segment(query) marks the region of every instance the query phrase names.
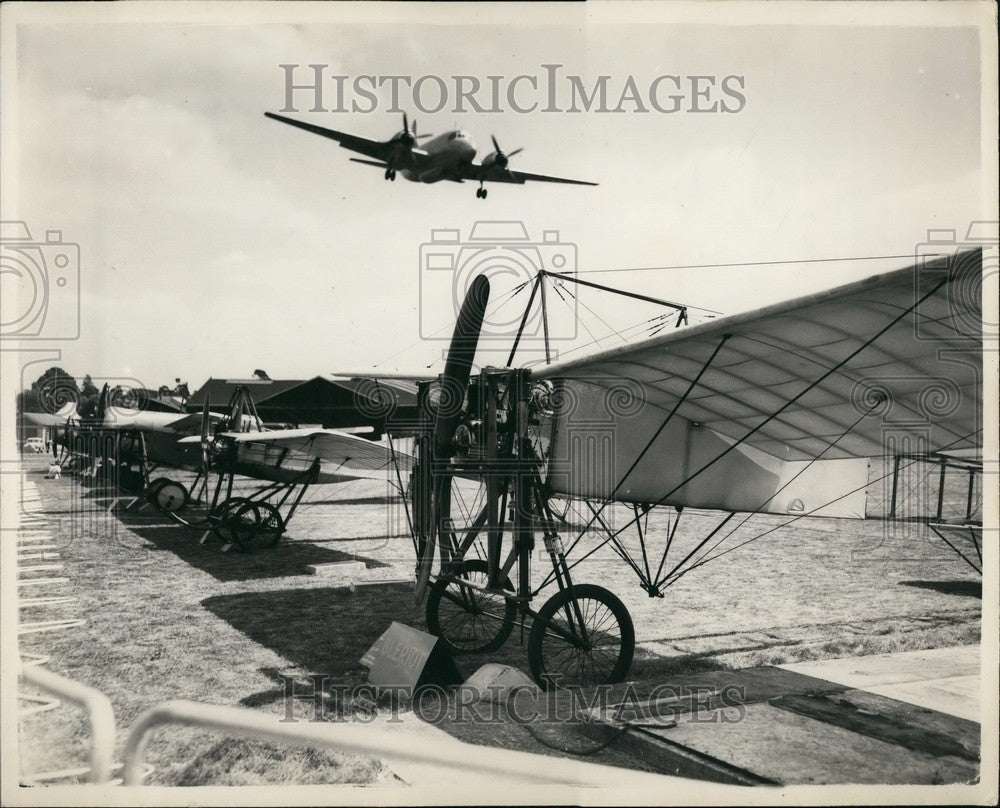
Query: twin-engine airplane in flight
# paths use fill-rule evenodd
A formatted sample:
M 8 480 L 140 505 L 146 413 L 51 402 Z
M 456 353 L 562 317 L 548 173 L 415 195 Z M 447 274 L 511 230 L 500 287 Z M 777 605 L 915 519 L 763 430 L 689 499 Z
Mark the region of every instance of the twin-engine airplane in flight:
M 336 141 L 343 147 L 372 159 L 350 158 L 352 161 L 383 168 L 385 180 L 394 181 L 398 170 L 409 181 L 429 184 L 444 180 L 459 182 L 467 180 L 480 182 L 475 195 L 482 200 L 487 197 L 486 182 L 522 184 L 529 180 L 534 181 L 593 186 L 597 183 L 519 171 L 515 172 L 509 169 L 509 159 L 520 152 L 521 147 L 505 154 L 494 137 L 490 137 L 495 150 L 476 162 L 477 148 L 468 131 L 455 129 L 433 137 L 421 147 L 416 146 L 418 140 L 431 136 L 417 134 L 416 120 L 411 126 L 404 112 L 403 117 L 403 129 L 388 140 L 380 142 L 326 128 L 267 112 L 268 117 Z

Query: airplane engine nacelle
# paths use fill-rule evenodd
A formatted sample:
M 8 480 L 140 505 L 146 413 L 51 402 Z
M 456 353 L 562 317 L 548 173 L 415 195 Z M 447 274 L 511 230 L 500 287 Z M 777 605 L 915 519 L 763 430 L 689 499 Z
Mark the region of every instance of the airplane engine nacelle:
M 508 156 L 502 153 L 494 151 L 488 154 L 482 161 L 482 165 L 485 170 L 495 166 L 501 169 L 506 169 L 508 162 Z

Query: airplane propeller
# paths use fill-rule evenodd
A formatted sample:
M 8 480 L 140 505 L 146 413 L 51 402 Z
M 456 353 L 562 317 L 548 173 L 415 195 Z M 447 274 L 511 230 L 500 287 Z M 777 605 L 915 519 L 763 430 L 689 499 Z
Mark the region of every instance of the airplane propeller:
M 506 169 L 509 162 L 509 158 L 523 151 L 523 147 L 520 147 L 508 153 L 504 153 L 495 136 L 490 135 L 495 150 L 492 156 L 492 163 L 502 169 Z
M 104 426 L 105 422 L 105 416 L 107 408 L 109 395 L 109 387 L 108 383 L 105 383 L 101 390 L 95 414 L 95 418 L 98 426 Z
M 411 126 L 406 112 L 403 112 L 403 129 L 399 132 L 395 138 L 396 142 L 405 149 L 410 149 L 415 145 L 417 140 L 424 139 L 431 136 L 430 134 L 419 135 L 417 131 L 417 121 L 414 119 Z
M 414 132 L 411 133 L 408 121 L 407 114 L 403 111 L 403 130 L 398 137 L 400 143 L 406 147 L 409 148 L 414 145 L 415 141 L 416 122 L 414 120 Z
M 211 439 L 210 430 L 210 397 L 206 393 L 206 398 L 203 405 L 200 434 L 201 440 L 202 462 L 203 470 L 207 472 L 210 462 Z
M 462 413 L 462 406 L 467 388 L 489 298 L 490 286 L 488 277 L 481 275 L 474 279 L 464 300 L 452 337 L 441 382 L 440 396 L 434 418 L 432 437 L 433 464 L 447 463 L 453 452 L 453 438 Z M 418 603 L 423 600 L 430 578 L 441 517 L 448 510 L 451 491 L 451 477 L 445 474 L 435 474 L 433 480 L 430 529 L 427 533 L 425 546 L 418 562 L 415 596 Z

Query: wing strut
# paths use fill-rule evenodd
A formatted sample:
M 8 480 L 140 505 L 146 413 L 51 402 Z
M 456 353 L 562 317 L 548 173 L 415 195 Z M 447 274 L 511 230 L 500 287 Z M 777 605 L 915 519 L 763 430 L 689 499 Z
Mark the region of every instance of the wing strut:
M 545 270 L 539 270 L 539 275 L 547 275 L 551 277 L 581 285 L 639 300 L 669 307 L 679 311 L 681 316 L 678 321 L 678 325 L 687 321 L 687 306 L 677 303 L 607 286 L 589 281 L 585 281 L 568 273 L 552 273 Z
M 589 529 L 598 517 L 621 489 L 625 482 L 641 461 L 670 422 L 678 410 L 688 398 L 730 337 L 730 334 L 725 334 L 677 402 L 633 462 L 604 502 L 585 527 L 583 532 Z M 662 504 L 662 501 L 655 504 Z
M 688 324 L 688 307 L 685 305 L 580 279 L 568 273 L 555 273 L 538 269 L 531 293 L 520 322 L 507 362 L 507 367 L 511 367 L 536 296 L 540 294 L 540 303 L 546 360 L 546 365 L 551 364 L 551 357 L 545 289 L 544 283 L 546 277 L 552 278 L 646 302 L 671 308 L 679 313 L 674 327 Z
M 542 280 L 542 274 L 540 271 L 536 276 L 535 282 L 533 283 L 531 292 L 523 313 L 521 321 L 506 364 L 508 368 L 512 366 L 513 360 L 529 316 L 531 311 L 531 307 L 538 292 L 539 286 Z

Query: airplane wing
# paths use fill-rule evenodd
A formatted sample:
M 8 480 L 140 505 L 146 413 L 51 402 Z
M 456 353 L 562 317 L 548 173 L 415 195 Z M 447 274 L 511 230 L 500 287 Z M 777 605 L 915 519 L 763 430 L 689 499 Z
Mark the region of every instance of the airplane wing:
M 200 433 L 202 416 L 201 412 L 188 414 L 169 413 L 113 408 L 109 408 L 105 415 L 102 427 L 106 429 L 135 429 L 148 432 L 172 432 L 180 434 Z M 210 413 L 211 423 L 215 424 L 223 420 L 223 416 L 216 413 Z
M 45 413 L 23 412 L 22 416 L 27 422 L 37 426 L 50 427 L 55 427 L 64 426 L 69 422 L 70 418 L 56 413 Z
M 749 512 L 794 513 L 863 518 L 868 511 L 869 465 L 901 454 L 945 452 L 982 454 L 983 369 L 981 307 L 982 250 L 971 250 L 749 313 L 728 317 L 544 369 L 534 376 L 551 381 L 556 401 L 548 478 L 555 492 L 571 496 Z
M 175 432 L 184 434 L 195 433 L 200 433 L 203 415 L 200 411 L 178 418 L 165 424 L 166 429 Z M 216 424 L 224 420 L 224 416 L 217 413 L 209 413 L 209 420 L 211 424 Z
M 264 116 L 338 142 L 342 147 L 381 162 L 381 166 L 386 164 L 394 156 L 396 168 L 404 168 L 414 165 L 415 161 L 407 155 L 418 159 L 428 157 L 427 152 L 416 147 L 397 153 L 397 146 L 391 142 L 376 141 L 282 116 L 274 113 L 266 112 Z
M 181 434 L 200 432 L 202 413 L 193 413 L 187 415 L 114 408 L 107 411 L 101 427 L 107 429 L 134 429 L 150 432 L 175 432 Z M 71 412 L 61 411 L 57 413 L 22 413 L 25 419 L 34 425 L 54 427 L 64 426 L 73 421 L 80 421 L 75 408 Z M 223 421 L 223 416 L 211 412 L 210 419 L 213 424 Z
M 494 165 L 485 167 L 476 160 L 468 163 L 457 166 L 451 178 L 459 181 L 466 180 L 519 184 L 523 184 L 527 181 L 534 181 L 591 186 L 599 185 L 594 182 L 570 179 L 521 171 L 514 171 Z
M 69 401 L 55 413 L 45 412 L 23 412 L 22 415 L 29 423 L 39 426 L 52 427 L 64 426 L 73 420 L 79 420 L 76 401 Z
M 286 450 L 301 456 L 317 457 L 326 464 L 331 464 L 339 469 L 355 471 L 382 471 L 392 468 L 392 454 L 386 445 L 370 441 L 339 430 L 319 428 L 301 428 L 282 430 L 221 433 L 223 437 L 237 444 L 258 444 L 265 451 L 271 448 Z M 401 473 L 411 471 L 413 459 L 410 455 L 396 452 L 396 457 Z M 200 435 L 181 439 L 179 443 L 188 443 L 200 440 Z

